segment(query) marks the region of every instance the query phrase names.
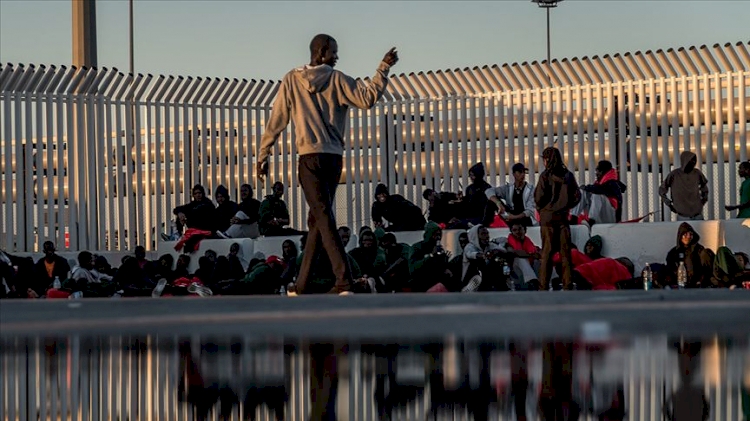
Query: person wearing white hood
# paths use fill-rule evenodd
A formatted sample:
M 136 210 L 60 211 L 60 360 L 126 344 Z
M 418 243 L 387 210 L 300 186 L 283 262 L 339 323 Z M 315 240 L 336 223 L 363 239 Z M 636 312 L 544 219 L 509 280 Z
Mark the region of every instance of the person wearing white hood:
M 338 59 L 338 47 L 334 37 L 320 33 L 310 42 L 311 64 L 293 70 L 285 75 L 279 87 L 271 115 L 265 126 L 257 159 L 257 174 L 261 181 L 268 171 L 268 159 L 272 147 L 291 119 L 294 127 L 298 156 L 299 180 L 309 207 L 308 225 L 309 233 L 297 282 L 297 293 L 303 293 L 316 257 L 328 255 L 337 282 L 331 292 L 350 293 L 353 281 L 344 246 L 337 231 L 333 205 L 336 191 L 342 172 L 342 159 L 349 107 L 364 109 L 372 108 L 381 97 L 386 89 L 389 68 L 397 63 L 398 57 L 395 47 L 386 53 L 370 83 L 354 79 L 339 71 L 333 69 Z
M 474 291 L 478 289 L 485 290 L 499 289 L 500 290 L 507 290 L 507 283 L 498 281 L 503 278 L 502 267 L 505 257 L 505 250 L 500 244 L 490 241 L 489 232 L 487 228 L 480 224 L 471 228 L 468 232 L 469 243 L 464 249 L 463 257 L 462 280 L 468 279 L 462 291 L 467 292 Z

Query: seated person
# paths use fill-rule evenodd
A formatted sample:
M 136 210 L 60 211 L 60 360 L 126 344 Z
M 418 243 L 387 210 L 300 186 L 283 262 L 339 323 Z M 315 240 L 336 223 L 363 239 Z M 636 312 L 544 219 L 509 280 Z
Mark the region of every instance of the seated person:
M 680 262 L 684 262 L 687 272 L 687 280 L 686 287 L 693 288 L 712 286 L 711 279 L 713 272 L 714 253 L 700 244 L 700 237 L 688 222 L 683 222 L 678 229 L 676 242 L 676 246 L 669 251 L 666 260 L 666 265 L 663 269 L 664 273 L 659 277 L 666 282 L 666 285 L 674 286 L 678 284 L 677 274 Z
M 360 234 L 359 245 L 360 246 L 348 253 L 357 263 L 362 273 L 362 277 L 371 278 L 376 282 L 376 286 L 383 286 L 376 289 L 379 291 L 385 291 L 384 282 L 380 280 L 383 273 L 387 267 L 385 252 L 378 246 L 378 242 L 375 234 L 371 231 L 365 231 Z
M 338 291 L 335 287 L 336 279 L 330 260 L 325 252 L 320 251 L 314 258 L 311 271 L 305 287 L 305 293 L 313 294 L 338 293 Z M 348 254 L 346 254 L 352 277 L 355 283 L 352 288 L 353 293 L 363 292 L 362 275 L 360 268 L 354 259 Z M 297 268 L 301 266 L 305 251 L 303 250 L 297 258 Z M 304 233 L 303 240 L 306 236 Z M 293 292 L 296 289 L 292 288 Z
M 441 245 L 442 235 L 442 229 L 435 223 L 431 221 L 424 226 L 423 240 L 413 245 L 409 264 L 411 275 L 411 282 L 408 290 L 414 292 L 425 292 L 436 284 L 449 282 L 453 275 L 448 268 L 448 262 L 450 258 L 450 253 L 445 251 Z
M 267 295 L 278 294 L 283 284 L 281 279 L 281 275 L 284 268 L 282 260 L 277 256 L 272 255 L 265 260 L 254 265 L 242 279 L 225 282 L 221 282 L 212 288 L 217 294 L 228 295 Z
M 492 217 L 496 212 L 510 226 L 517 221 L 521 222 L 525 227 L 536 226 L 538 222 L 536 214 L 536 206 L 534 198 L 534 187 L 529 184 L 526 180 L 526 174 L 528 174 L 528 170 L 523 163 L 517 163 L 512 166 L 512 171 L 514 182 L 510 183 L 494 188 L 489 188 L 484 192 L 489 200 L 488 206 L 492 211 L 487 214 Z M 486 217 L 484 223 L 490 222 Z
M 587 241 L 584 247 L 584 253 L 589 259 L 594 260 L 604 257 L 601 252 L 603 248 L 603 241 L 602 237 L 598 235 L 594 235 Z
M 115 284 L 111 282 L 114 277 L 99 273 L 94 267 L 94 259 L 92 254 L 87 251 L 83 251 L 78 254 L 78 263 L 71 271 L 72 288 L 67 288 L 73 291 L 82 291 L 85 297 L 107 297 L 112 295 L 117 289 Z
M 388 292 L 398 292 L 402 291 L 409 286 L 411 277 L 409 265 L 412 249 L 410 245 L 403 243 L 398 243 L 394 233 L 385 233 L 379 240 L 380 245 L 385 254 L 386 268 L 381 276 L 384 282 L 384 289 Z M 376 238 L 377 232 L 382 229 L 376 229 Z
M 218 205 L 215 210 L 216 220 L 215 224 L 216 228 L 219 232 L 224 232 L 229 228 L 231 221 L 235 216 L 239 210 L 238 204 L 230 199 L 229 192 L 225 186 L 219 185 L 216 189 L 214 197 Z
M 56 254 L 56 249 L 54 243 L 50 241 L 45 241 L 43 247 L 44 257 L 38 260 L 35 266 L 33 282 L 29 286 L 39 297 L 43 296 L 48 289 L 52 287 L 55 278 L 59 278 L 61 283 L 67 279 L 71 269 L 68 261 L 64 258 Z
M 176 217 L 176 223 L 177 233 L 172 234 L 184 234 L 186 227 L 201 231 L 208 231 L 212 235 L 215 231 L 216 216 L 215 215 L 216 209 L 212 201 L 205 196 L 205 189 L 201 184 L 196 184 L 192 190 L 192 201 L 188 204 L 176 207 L 173 212 Z M 168 241 L 171 238 L 163 238 Z M 177 238 L 172 237 L 173 240 Z
M 747 271 L 741 264 L 741 260 L 737 259 L 730 249 L 722 246 L 717 251 L 713 267 L 713 272 L 711 280 L 713 286 L 723 288 L 734 288 L 741 287 L 742 282 L 750 280 L 750 271 Z
M 376 228 L 381 227 L 390 232 L 405 231 L 418 231 L 423 229 L 425 225 L 425 219 L 420 208 L 400 195 L 396 194 L 390 195 L 387 188 L 384 184 L 378 184 L 375 190 L 375 201 L 372 206 L 371 215 L 373 221 Z M 384 219 L 388 223 L 388 227 L 384 227 Z
M 488 229 L 480 224 L 471 228 L 468 232 L 469 243 L 464 250 L 463 257 L 462 279 L 464 286 L 462 291 L 486 291 L 499 290 L 504 291 L 509 289 L 506 277 L 503 273 L 503 266 L 510 263 L 503 247 L 495 242 L 490 242 Z
M 350 252 L 357 247 L 358 241 L 357 236 L 353 236 L 350 228 L 346 226 L 338 227 L 338 232 L 344 246 L 346 252 Z
M 40 288 L 34 285 L 35 275 L 35 269 L 32 257 L 21 257 L 12 255 L 0 250 L 0 298 L 37 298 L 42 297 L 45 293 L 47 288 Z M 33 287 L 39 288 L 38 293 Z M 61 282 L 65 277 L 61 277 Z
M 297 246 L 294 241 L 287 239 L 282 244 L 282 258 L 284 266 L 281 276 L 284 285 L 296 282 L 296 276 L 298 271 L 297 260 L 299 253 Z
M 513 263 L 513 274 L 516 278 L 520 279 L 527 290 L 535 291 L 539 290 L 539 281 L 540 255 L 541 251 L 526 234 L 527 229 L 522 220 L 515 219 L 511 225 L 511 231 L 507 239 L 506 247 L 506 251 L 514 256 Z
M 258 226 L 260 207 L 261 203 L 257 200 L 253 198 L 253 188 L 248 184 L 243 184 L 240 188 L 240 196 L 241 200 L 237 212 L 230 217 L 228 228 L 224 231 L 220 230 L 216 234 L 223 238 L 256 238 L 260 235 Z
M 437 192 L 431 189 L 426 189 L 423 193 L 423 198 L 428 201 L 429 205 L 428 214 L 428 220 L 435 222 L 439 224 L 443 224 L 447 227 L 451 227 L 460 223 L 459 217 L 461 209 L 459 207 L 460 197 L 454 193 L 446 192 Z
M 278 236 L 299 235 L 298 231 L 287 227 L 290 222 L 290 215 L 286 204 L 282 198 L 284 191 L 284 185 L 280 182 L 275 182 L 272 188 L 272 194 L 267 196 L 261 204 L 259 214 L 260 214 L 259 227 L 260 234 L 266 236 Z
M 460 252 L 449 261 L 448 267 L 453 276 L 449 284 L 450 288 L 445 288 L 449 291 L 459 291 L 463 286 L 462 282 L 463 262 L 463 253 L 469 243 L 468 232 L 461 232 L 458 238 L 459 248 Z
M 581 199 L 578 205 L 571 211 L 571 215 L 578 216 L 578 220 L 587 220 L 590 225 L 597 223 L 614 223 L 621 222 L 622 218 L 622 196 L 626 189 L 626 185 L 619 181 L 617 172 L 613 167 L 610 161 L 603 160 L 599 162 L 595 170 L 596 180 L 593 185 L 585 185 L 581 187 Z

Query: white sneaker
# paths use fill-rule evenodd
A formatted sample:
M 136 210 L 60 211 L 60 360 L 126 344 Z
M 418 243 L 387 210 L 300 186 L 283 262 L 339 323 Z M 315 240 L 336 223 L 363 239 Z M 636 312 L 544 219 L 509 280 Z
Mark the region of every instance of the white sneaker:
M 338 294 L 340 296 L 345 296 L 354 295 L 354 293 L 350 291 L 343 291 Z
M 160 297 L 162 294 L 167 284 L 167 280 L 164 278 L 162 278 L 158 281 L 156 286 L 152 292 L 152 297 Z
M 206 297 L 211 296 L 213 295 L 211 290 L 208 288 L 204 286 L 202 286 L 196 283 L 192 283 L 188 288 L 188 292 L 192 293 L 197 294 L 202 297 Z
M 229 239 L 231 238 L 224 233 L 220 231 L 216 231 L 216 235 L 223 239 Z

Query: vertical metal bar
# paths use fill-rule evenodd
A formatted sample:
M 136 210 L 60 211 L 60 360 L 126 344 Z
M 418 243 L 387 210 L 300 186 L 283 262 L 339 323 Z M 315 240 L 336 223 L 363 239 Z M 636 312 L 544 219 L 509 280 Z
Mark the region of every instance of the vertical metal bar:
M 362 186 L 358 186 L 357 191 L 362 198 L 360 203 L 361 209 L 359 225 L 363 225 L 370 219 L 369 212 L 369 186 L 373 181 L 373 174 L 378 173 L 375 167 L 376 163 L 373 159 L 375 154 L 370 152 L 373 144 L 376 140 L 375 125 L 372 126 L 372 135 L 370 130 L 369 119 L 375 115 L 374 109 L 369 109 L 362 112 L 361 127 L 362 136 L 361 140 L 362 156 L 361 161 L 364 167 L 364 173 L 362 182 Z
M 723 218 L 726 213 L 722 206 L 726 203 L 726 186 L 727 186 L 724 169 L 725 165 L 724 149 L 725 139 L 725 135 L 722 111 L 723 100 L 722 77 L 725 75 L 715 74 L 716 81 L 715 102 L 715 119 L 717 134 L 717 155 L 716 159 L 717 167 L 717 177 L 719 189 L 717 201 L 709 201 L 711 217 L 708 219 Z
M 460 190 L 464 190 L 467 185 L 467 171 L 462 171 L 461 164 L 458 153 L 459 147 L 462 151 L 463 164 L 466 165 L 466 149 L 462 147 L 458 137 L 458 123 L 459 115 L 458 111 L 459 97 L 456 95 L 452 95 L 450 99 L 451 111 L 451 129 L 452 127 L 451 143 L 453 162 L 452 175 L 454 188 L 458 188 Z M 463 172 L 463 177 L 461 176 Z
M 413 139 L 415 162 L 414 169 L 415 167 L 415 202 L 421 209 L 422 199 L 422 191 L 424 187 L 426 176 L 422 171 L 422 155 L 424 148 L 424 140 L 422 136 L 422 132 L 424 116 L 421 105 L 421 101 L 416 97 L 412 99 L 414 121 L 413 125 L 415 134 Z M 426 162 L 425 165 L 428 166 L 430 162 Z
M 614 127 L 614 113 L 615 111 L 613 106 L 611 84 L 601 85 L 603 84 L 596 84 L 596 102 L 597 124 L 598 158 L 593 162 L 606 159 L 611 161 L 616 166 L 616 161 L 614 157 L 616 149 L 614 148 L 615 142 L 614 136 L 610 134 L 609 139 L 605 139 L 605 120 L 608 127 Z
M 654 190 L 649 191 L 649 174 L 658 171 L 655 166 L 649 172 L 647 128 L 647 120 L 646 116 L 647 112 L 646 95 L 645 85 L 644 81 L 635 81 L 638 91 L 638 108 L 640 116 L 637 126 L 640 131 L 639 135 L 641 148 L 640 169 L 640 189 L 636 191 L 636 195 L 644 198 L 643 210 L 639 215 L 648 213 L 652 210 L 656 210 L 658 206 L 650 204 L 660 200 L 658 198 L 654 198 L 652 193 Z M 632 108 L 635 109 L 635 97 Z M 657 152 L 652 151 L 652 155 Z
M 594 165 L 593 163 L 595 159 L 597 138 L 595 137 L 594 120 L 594 105 L 595 107 L 594 91 L 591 85 L 586 85 L 585 95 L 586 97 L 586 129 L 588 148 L 588 155 L 586 161 L 586 171 L 584 179 L 584 183 L 588 184 L 590 180 L 592 180 L 594 176 Z
M 572 89 L 570 86 L 565 86 L 565 107 L 560 110 L 564 110 L 566 117 L 566 137 L 568 153 L 565 160 L 568 166 L 575 172 L 575 139 L 576 141 L 575 132 L 574 119 L 576 114 L 579 114 L 578 106 L 581 106 L 578 102 L 574 108 Z M 560 129 L 562 132 L 562 125 L 560 125 Z
M 359 135 L 352 126 L 351 130 L 347 130 L 345 134 L 345 141 L 344 162 L 348 165 L 346 173 L 346 184 L 345 203 L 347 216 L 346 217 L 346 225 L 355 229 L 353 223 L 355 219 L 353 205 L 354 196 L 353 191 L 353 171 L 352 164 L 354 160 L 354 155 L 358 153 L 358 141 Z M 358 125 L 357 121 L 358 109 L 350 109 L 347 118 L 356 121 L 350 126 Z
M 161 167 L 168 165 L 169 158 L 166 138 L 170 129 L 168 115 L 168 105 L 162 101 L 162 97 L 158 97 L 154 104 L 154 116 L 155 128 L 153 142 L 149 136 L 148 141 L 149 147 L 153 149 L 153 171 L 150 164 L 147 172 L 153 179 L 153 183 L 146 183 L 151 190 L 149 197 L 153 191 L 153 204 L 148 216 L 150 221 L 150 225 L 146 231 L 146 249 L 149 250 L 153 247 L 155 247 L 156 241 L 163 229 L 164 218 L 162 212 L 165 193 L 168 189 L 167 185 L 170 181 L 167 169 Z M 164 115 L 164 119 L 165 123 L 162 127 L 162 112 Z M 164 147 L 164 153 L 161 152 Z M 162 188 L 162 180 L 164 184 Z
M 529 160 L 531 164 L 530 168 L 529 181 L 532 185 L 536 183 L 536 169 L 541 165 L 539 157 L 540 153 L 547 145 L 552 146 L 552 139 L 549 137 L 545 143 L 544 119 L 545 109 L 548 109 L 548 115 L 551 109 L 548 95 L 542 95 L 542 89 L 538 87 L 535 91 L 536 103 L 536 111 L 534 120 L 537 127 L 536 134 L 536 139 L 529 144 Z M 533 126 L 530 123 L 530 128 Z
M 49 235 L 44 231 L 51 226 L 49 220 L 45 221 L 44 204 L 48 195 L 44 193 L 44 182 L 47 177 L 43 163 L 45 147 L 44 127 L 45 117 L 43 110 L 42 92 L 38 91 L 35 98 L 36 108 L 33 120 L 36 122 L 35 138 L 36 140 L 35 144 L 36 152 L 34 188 L 32 192 L 32 197 L 35 196 L 36 208 L 34 224 L 37 230 L 36 237 L 32 236 L 32 242 L 29 248 L 35 251 L 41 250 L 42 240 Z M 47 139 L 47 144 L 51 146 L 51 139 Z
M 586 133 L 583 128 L 586 110 L 584 106 L 583 87 L 581 86 L 576 86 L 576 107 L 578 124 L 576 129 L 578 144 L 578 183 L 580 184 L 585 182 L 586 167 L 584 164 L 585 155 L 584 150 L 584 145 L 586 142 Z
M 532 123 L 531 118 L 525 118 L 526 114 L 531 112 L 525 102 L 531 100 L 529 90 L 520 90 L 516 99 L 516 103 L 518 119 L 518 153 L 509 163 L 511 166 L 515 162 L 527 160 L 532 157 L 527 156 L 525 152 L 526 145 L 530 142 L 533 131 L 531 127 Z
M 421 125 L 424 129 L 424 136 L 419 138 L 424 146 L 424 162 L 425 168 L 424 179 L 427 188 L 431 188 L 440 191 L 435 181 L 433 168 L 435 164 L 433 157 L 434 133 L 432 133 L 433 124 L 432 121 L 432 101 L 429 99 L 420 100 L 421 105 L 420 114 L 424 116 L 424 124 Z
M 661 201 L 656 199 L 658 196 L 658 189 L 661 183 L 661 178 L 665 177 L 664 172 L 668 172 L 670 168 L 661 168 L 659 161 L 659 154 L 658 133 L 657 126 L 658 122 L 657 111 L 657 98 L 656 85 L 654 79 L 649 79 L 648 92 L 649 110 L 650 108 L 649 126 L 651 134 L 651 148 L 652 154 L 651 165 L 652 183 L 654 202 L 654 209 L 660 209 L 670 212 L 661 203 Z M 662 220 L 671 220 L 671 214 L 662 212 Z M 668 150 L 662 150 L 662 155 L 668 155 Z
M 630 176 L 629 183 L 631 192 L 628 196 L 629 206 L 630 212 L 626 219 L 631 219 L 640 216 L 640 200 L 639 187 L 642 188 L 646 185 L 638 186 L 638 170 L 637 139 L 636 127 L 641 127 L 636 124 L 635 117 L 636 93 L 633 81 L 619 82 L 622 84 L 627 83 L 626 94 L 628 98 L 628 102 L 623 104 L 624 110 L 624 114 L 627 118 L 627 126 L 624 121 L 620 122 L 620 128 L 627 127 L 626 137 L 629 146 L 628 150 L 629 158 L 627 161 L 629 165 L 628 169 Z M 635 190 L 635 194 L 633 194 L 632 190 Z
M 507 138 L 506 143 L 508 151 L 506 160 L 511 166 L 514 161 L 516 137 L 516 133 L 519 133 L 518 138 L 521 139 L 520 133 L 521 133 L 520 129 L 516 131 L 515 110 L 516 105 L 515 96 L 518 92 L 511 91 L 507 93 L 506 105 L 507 103 Z M 501 185 L 506 175 L 508 173 L 505 168 L 505 162 L 503 162 L 502 175 L 503 173 L 503 180 L 501 180 Z
M 24 251 L 32 251 L 34 242 L 34 229 L 39 226 L 34 219 L 34 182 L 33 171 L 34 167 L 33 154 L 34 135 L 33 128 L 33 122 L 34 118 L 32 106 L 32 85 L 24 92 L 25 98 L 24 104 L 25 106 L 24 114 L 25 120 L 25 135 L 23 147 L 24 151 L 24 171 L 23 186 L 24 208 L 23 217 L 20 221 L 19 227 L 25 227 L 24 242 Z
M 669 135 L 667 103 L 667 87 L 665 79 L 658 79 L 658 95 L 656 96 L 659 101 L 659 110 L 660 114 L 659 123 L 659 129 L 661 132 L 661 141 L 663 154 L 662 155 L 662 163 L 664 178 L 671 171 L 670 160 L 671 159 L 674 165 L 679 166 L 679 156 L 680 152 L 669 146 Z M 669 220 L 671 221 L 675 216 L 670 214 Z M 671 157 L 669 151 L 672 151 Z
M 8 204 L 4 209 L 4 225 L 6 228 L 5 237 L 2 242 L 6 250 L 17 250 L 14 243 L 13 222 L 13 215 L 14 203 L 18 200 L 14 198 L 14 187 L 12 183 L 12 176 L 5 176 L 5 184 L 2 194 L 3 201 Z M 9 175 L 13 173 L 13 160 L 12 145 L 13 139 L 12 132 L 11 95 L 5 94 L 3 100 L 3 136 L 2 141 L 4 153 L 4 168 L 6 168 Z M 15 172 L 17 172 L 19 167 L 17 164 Z
M 348 215 L 347 226 L 353 229 L 362 225 L 363 212 L 362 193 L 361 195 L 362 177 L 361 171 L 363 166 L 361 159 L 363 148 L 363 140 L 365 133 L 360 129 L 364 114 L 364 111 L 355 108 L 351 112 L 353 115 L 353 123 L 352 127 L 353 133 L 352 140 L 348 149 L 352 149 L 353 160 L 349 160 L 349 167 L 346 172 L 351 172 L 353 162 L 355 193 L 351 192 L 351 187 L 349 187 L 347 192 L 349 209 L 353 206 L 356 211 L 356 216 Z
M 740 161 L 744 162 L 748 161 L 747 149 L 746 145 L 748 144 L 747 133 L 748 133 L 746 109 L 746 98 L 747 84 L 750 79 L 750 75 L 740 73 L 738 79 L 738 107 L 739 111 L 738 116 L 738 120 L 740 123 L 739 139 L 740 151 Z
M 669 111 L 664 115 L 668 116 L 671 112 L 671 119 L 668 118 L 666 123 L 668 124 L 666 136 L 671 134 L 672 140 L 672 150 L 675 151 L 675 162 L 677 165 L 681 150 L 681 146 L 679 130 L 678 111 L 678 96 L 676 79 L 671 78 L 668 85 L 669 93 Z M 666 93 L 663 97 L 667 97 Z
M 693 150 L 691 147 L 691 132 L 690 127 L 689 104 L 690 92 L 689 85 L 689 81 L 687 77 L 681 76 L 678 91 L 680 95 L 680 101 L 682 116 L 681 122 L 682 128 L 681 137 L 682 135 L 682 147 L 686 150 Z
M 610 131 L 611 140 L 609 145 L 616 145 L 617 149 L 612 148 L 610 155 L 616 150 L 620 151 L 616 165 L 619 167 L 619 177 L 623 182 L 627 182 L 628 168 L 628 147 L 626 135 L 626 111 L 624 98 L 625 94 L 622 83 L 618 82 L 616 87 L 618 102 L 618 107 L 616 111 L 619 125 L 619 129 L 617 138 L 616 140 Z M 622 209 L 623 219 L 629 219 L 633 212 L 627 211 L 629 203 L 628 199 L 628 195 L 624 195 L 620 208 Z M 613 105 L 612 96 L 610 96 L 610 104 Z M 609 92 L 612 93 L 611 85 L 607 84 L 610 86 Z
M 726 204 L 735 202 L 733 198 L 737 189 L 736 177 L 733 175 L 737 173 L 736 141 L 735 107 L 734 90 L 735 80 L 742 79 L 740 74 L 736 79 L 733 73 L 727 73 L 727 95 L 726 102 L 728 135 L 727 136 L 728 145 L 727 168 L 728 172 L 727 177 L 729 182 L 728 189 L 729 198 L 719 202 L 719 214 L 723 219 L 729 216 L 729 213 L 725 211 L 724 206 Z M 725 167 L 720 160 L 719 167 Z M 748 149 L 741 144 L 740 149 Z M 719 186 L 726 186 L 728 184 L 724 183 Z
M 117 226 L 120 216 L 117 212 L 116 200 L 114 196 L 114 183 L 113 172 L 120 169 L 115 166 L 113 154 L 116 155 L 117 148 L 113 146 L 112 133 L 114 129 L 112 121 L 112 102 L 111 97 L 104 97 L 105 112 L 104 131 L 104 150 L 100 152 L 103 157 L 104 176 L 106 189 L 106 196 L 101 199 L 106 200 L 107 214 L 109 218 L 109 222 L 106 227 L 107 231 L 107 250 L 117 250 L 119 248 L 115 242 L 115 234 L 117 231 Z
M 440 106 L 442 107 L 441 120 L 442 126 L 442 130 L 440 138 L 440 143 L 442 150 L 442 158 L 443 166 L 442 179 L 444 184 L 442 190 L 450 191 L 454 192 L 459 190 L 456 186 L 455 182 L 451 182 L 453 171 L 451 165 L 455 166 L 456 163 L 450 161 L 451 151 L 454 145 L 451 141 L 452 137 L 449 133 L 449 121 L 448 98 L 444 96 L 441 100 Z
M 489 115 L 493 116 L 497 112 L 497 130 L 492 137 L 491 150 L 492 157 L 499 156 L 499 167 L 497 168 L 495 185 L 501 184 L 504 179 L 506 168 L 505 163 L 507 159 L 507 146 L 510 139 L 506 137 L 506 133 L 505 126 L 506 122 L 505 117 L 505 103 L 503 94 L 497 94 L 492 96 L 492 108 Z M 497 145 L 497 150 L 493 150 L 494 145 Z M 512 122 L 508 122 L 509 126 Z

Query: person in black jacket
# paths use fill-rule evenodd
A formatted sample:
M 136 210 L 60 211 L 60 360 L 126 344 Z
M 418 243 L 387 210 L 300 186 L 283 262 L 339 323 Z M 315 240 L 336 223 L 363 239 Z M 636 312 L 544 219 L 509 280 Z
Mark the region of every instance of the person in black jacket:
M 375 191 L 375 201 L 372 206 L 371 215 L 373 221 L 376 228 L 383 227 L 383 220 L 387 221 L 389 225 L 385 230 L 390 232 L 403 231 L 421 231 L 425 225 L 426 221 L 420 208 L 400 195 L 396 194 L 390 195 L 387 188 L 384 184 L 377 184 Z
M 228 229 L 231 223 L 231 219 L 234 218 L 239 208 L 238 204 L 235 202 L 230 200 L 228 189 L 223 185 L 219 185 L 216 189 L 214 197 L 218 205 L 216 208 L 216 227 L 218 231 L 224 231 Z
M 480 162 L 472 166 L 469 170 L 469 177 L 472 182 L 466 189 L 464 197 L 462 201 L 463 205 L 463 218 L 465 222 L 473 225 L 480 224 L 484 218 L 488 200 L 485 192 L 493 186 L 485 181 L 485 169 L 483 163 Z
M 178 221 L 190 228 L 201 230 L 210 231 L 211 233 L 215 232 L 216 214 L 216 209 L 212 201 L 205 196 L 205 189 L 202 185 L 198 184 L 192 188 L 192 196 L 193 200 L 188 204 L 175 208 L 173 212 L 177 217 Z
M 43 245 L 43 251 L 46 256 L 38 260 L 35 266 L 35 275 L 33 283 L 30 288 L 34 290 L 38 296 L 44 295 L 47 289 L 51 288 L 56 276 L 62 282 L 66 280 L 71 269 L 66 259 L 56 254 L 56 249 L 54 243 L 50 241 L 46 241 Z
M 428 220 L 435 222 L 439 224 L 444 224 L 448 227 L 459 223 L 458 215 L 460 217 L 459 199 L 457 194 L 449 192 L 438 192 L 431 189 L 426 189 L 423 193 L 423 198 L 429 202 L 428 216 Z

